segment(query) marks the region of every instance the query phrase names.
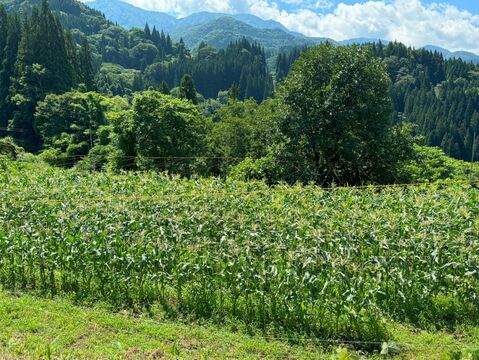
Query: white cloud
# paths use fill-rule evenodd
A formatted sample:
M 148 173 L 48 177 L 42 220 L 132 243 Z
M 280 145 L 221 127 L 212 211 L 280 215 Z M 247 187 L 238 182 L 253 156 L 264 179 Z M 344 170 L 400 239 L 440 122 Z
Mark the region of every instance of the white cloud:
M 446 4 L 423 5 L 420 0 L 372 0 L 351 5 L 340 3 L 334 7 L 332 0 L 163 0 L 128 0 L 133 4 L 146 9 L 168 12 L 183 16 L 199 11 L 235 13 L 250 13 L 266 19 L 272 19 L 280 22 L 291 30 L 301 32 L 308 36 L 327 37 L 337 40 L 342 40 L 360 37 L 382 38 L 389 40 L 397 40 L 416 47 L 432 44 L 454 50 L 467 50 L 479 53 L 479 16 Z M 288 11 L 284 8 L 297 9 Z

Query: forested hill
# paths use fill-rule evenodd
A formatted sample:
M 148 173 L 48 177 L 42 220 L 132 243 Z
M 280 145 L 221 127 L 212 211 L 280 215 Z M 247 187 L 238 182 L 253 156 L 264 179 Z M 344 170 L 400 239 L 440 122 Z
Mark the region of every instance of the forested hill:
M 80 1 L 72 0 L 49 0 L 49 6 L 58 18 L 63 26 L 70 29 L 77 29 L 83 33 L 90 35 L 97 33 L 113 25 L 111 22 L 106 19 L 102 13 L 87 6 Z M 42 0 L 0 0 L 0 5 L 4 6 L 5 10 L 10 13 L 14 13 L 18 15 L 30 15 L 34 6 L 40 7 L 42 3 Z
M 111 20 L 126 28 L 143 27 L 146 22 L 159 29 L 169 33 L 190 27 L 205 24 L 223 17 L 231 17 L 248 25 L 261 29 L 279 29 L 289 33 L 289 30 L 281 24 L 272 20 L 264 20 L 256 16 L 249 14 L 232 14 L 204 12 L 197 12 L 182 18 L 177 18 L 165 13 L 154 11 L 150 11 L 140 8 L 121 0 L 96 0 L 88 2 L 88 6 L 99 11 L 104 14 Z
M 40 149 L 39 135 L 34 131 L 34 116 L 37 103 L 50 93 L 62 93 L 80 86 L 87 90 L 97 90 L 106 95 L 131 96 L 132 92 L 148 89 L 161 89 L 165 91 L 178 87 L 184 75 L 191 74 L 198 90 L 207 97 L 216 97 L 220 91 L 229 89 L 232 84 L 237 84 L 239 98 L 253 98 L 260 102 L 272 94 L 273 81 L 266 65 L 266 58 L 262 46 L 244 41 L 236 41 L 222 51 L 204 45 L 193 55 L 182 41 L 173 42 L 169 35 L 150 28 L 126 30 L 109 22 L 99 13 L 74 0 L 52 1 L 52 14 L 49 5 L 45 0 L 38 8 L 35 2 L 13 2 L 8 0 L 0 2 L 5 8 L 0 10 L 0 61 L 2 65 L 0 73 L 0 128 L 10 127 L 10 131 L 0 130 L 0 135 L 5 135 L 13 131 L 21 131 L 20 144 L 33 151 Z M 27 15 L 26 19 L 21 18 L 20 14 Z
M 155 89 L 178 95 L 180 82 L 186 74 L 191 75 L 194 85 L 200 94 L 199 101 L 205 114 L 210 115 L 224 102 L 225 92 L 236 84 L 238 99 L 254 98 L 258 102 L 272 96 L 275 76 L 277 84 L 286 76 L 291 65 L 302 51 L 296 50 L 278 57 L 276 76 L 271 75 L 267 65 L 267 56 L 263 46 L 240 38 L 229 44 L 217 44 L 225 49 L 218 49 L 201 42 L 196 50 L 190 50 L 183 39 L 175 42 L 170 35 L 149 26 L 127 30 L 108 21 L 102 14 L 75 0 L 52 0 L 50 4 L 36 0 L 0 0 L 4 7 L 0 14 L 0 136 L 11 135 L 13 131 L 22 131 L 20 144 L 31 150 L 40 150 L 40 139 L 34 128 L 34 116 L 37 103 L 50 93 L 62 93 L 71 89 L 95 90 L 107 96 L 118 95 L 131 99 L 134 92 Z M 416 133 L 424 136 L 426 145 L 441 146 L 450 156 L 471 161 L 474 132 L 479 118 L 479 67 L 456 59 L 446 59 L 438 52 L 411 49 L 397 42 L 386 45 L 373 45 L 372 50 L 386 65 L 393 84 L 392 88 L 396 120 L 417 123 Z M 237 20 L 230 18 L 221 18 L 215 21 L 236 25 Z M 283 31 L 278 28 L 266 31 Z
M 314 39 L 299 35 L 290 33 L 278 28 L 270 29 L 260 29 L 229 16 L 225 16 L 208 22 L 189 27 L 184 27 L 177 29 L 172 32 L 173 39 L 183 39 L 188 47 L 195 49 L 203 42 L 208 44 L 217 48 L 226 48 L 230 42 L 236 39 L 244 37 L 253 42 L 256 42 L 262 45 L 268 53 L 274 55 L 283 48 L 290 48 L 300 46 L 312 46 L 331 39 L 320 38 Z
M 382 59 L 386 66 L 392 82 L 392 95 L 396 122 L 411 122 L 416 124 L 415 132 L 424 137 L 425 145 L 441 147 L 450 156 L 468 161 L 472 160 L 472 153 L 474 132 L 478 133 L 479 119 L 479 66 L 454 58 L 445 59 L 441 53 L 424 49 L 414 49 L 397 42 L 384 45 L 380 43 L 369 45 L 376 56 Z M 278 58 L 276 70 L 276 78 L 282 80 L 288 73 L 290 67 L 299 56 L 302 50 L 296 49 L 288 53 L 281 54 Z M 475 160 L 479 158 L 479 153 L 476 148 Z

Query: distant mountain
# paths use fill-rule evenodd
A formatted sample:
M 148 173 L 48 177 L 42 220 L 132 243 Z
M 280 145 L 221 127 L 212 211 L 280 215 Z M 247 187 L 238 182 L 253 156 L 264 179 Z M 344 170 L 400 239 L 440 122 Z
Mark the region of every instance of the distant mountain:
M 465 51 L 460 51 L 452 52 L 444 48 L 432 45 L 428 45 L 423 48 L 430 51 L 435 51 L 442 54 L 446 60 L 447 59 L 456 58 L 461 59 L 467 62 L 471 62 L 477 64 L 479 64 L 479 56 L 473 53 Z
M 111 25 L 111 24 L 101 13 L 89 7 L 85 4 L 79 1 L 73 0 L 49 0 L 49 5 L 52 10 L 59 18 L 63 26 L 70 29 L 75 28 L 89 35 L 100 31 Z M 31 13 L 33 6 L 41 7 L 42 0 L 0 0 L 0 4 L 3 5 L 8 12 L 17 14 L 20 18 Z
M 380 42 L 384 44 L 389 44 L 390 41 L 382 39 L 372 38 L 356 38 L 352 39 L 340 41 L 337 41 L 338 44 L 346 46 L 355 44 L 360 45 Z
M 176 27 L 178 21 L 174 16 L 159 12 L 148 11 L 119 0 L 96 0 L 87 2 L 86 5 L 104 14 L 111 21 L 119 25 L 130 29 L 136 27 L 143 28 L 147 22 L 151 26 L 155 25 L 168 33 Z
M 311 46 L 326 41 L 334 42 L 340 45 L 363 44 L 380 41 L 384 44 L 389 44 L 388 40 L 372 38 L 357 38 L 340 41 L 336 41 L 325 38 L 311 38 L 289 30 L 278 22 L 271 20 L 265 20 L 250 14 L 233 14 L 198 12 L 184 18 L 177 19 L 169 14 L 141 9 L 121 0 L 96 0 L 85 3 L 90 7 L 104 14 L 107 19 L 127 28 L 137 27 L 142 29 L 146 23 L 170 34 L 177 42 L 182 36 L 187 46 L 194 49 L 203 41 L 213 46 L 220 48 L 226 47 L 230 42 L 245 36 L 249 41 L 256 41 L 275 53 L 281 50 L 297 46 Z M 459 58 L 479 65 L 479 56 L 473 53 L 464 51 L 452 52 L 446 49 L 428 44 L 425 49 L 442 53 L 445 58 Z M 50 0 L 60 4 L 64 0 Z M 11 0 L 9 1 L 21 3 L 23 0 Z
M 313 39 L 288 33 L 280 29 L 263 29 L 260 31 L 256 28 L 231 17 L 222 17 L 216 20 L 212 21 L 205 24 L 181 28 L 174 30 L 171 34 L 173 40 L 183 39 L 187 47 L 192 48 L 197 48 L 201 41 L 218 48 L 225 48 L 230 43 L 240 38 L 244 37 L 251 42 L 258 42 L 267 50 L 276 50 L 298 46 L 312 46 L 328 40 L 321 38 Z
M 151 27 L 156 26 L 157 29 L 167 32 L 171 32 L 175 30 L 201 25 L 228 16 L 232 17 L 237 20 L 259 29 L 279 29 L 289 33 L 288 29 L 278 22 L 271 20 L 264 20 L 256 16 L 249 14 L 240 14 L 232 15 L 221 13 L 199 12 L 186 17 L 178 19 L 166 13 L 145 10 L 134 6 L 121 0 L 96 0 L 87 2 L 88 6 L 101 12 L 110 20 L 124 27 L 129 28 L 137 27 L 142 29 L 147 22 Z

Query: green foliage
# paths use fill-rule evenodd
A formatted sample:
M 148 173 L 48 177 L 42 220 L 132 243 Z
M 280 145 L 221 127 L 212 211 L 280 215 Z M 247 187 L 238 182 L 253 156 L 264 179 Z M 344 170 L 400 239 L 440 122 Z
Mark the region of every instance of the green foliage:
M 0 186 L 0 238 L 0 282 L 3 287 L 14 290 L 33 289 L 44 295 L 67 294 L 79 302 L 102 300 L 121 308 L 146 309 L 160 305 L 169 317 L 185 316 L 222 322 L 232 318 L 264 331 L 288 332 L 322 339 L 388 341 L 385 318 L 427 327 L 448 328 L 478 324 L 479 308 L 476 300 L 478 288 L 478 190 L 470 186 L 440 184 L 420 187 L 323 190 L 315 186 L 269 187 L 261 182 L 222 181 L 213 179 L 175 179 L 154 173 L 114 175 L 106 173 L 83 173 L 18 163 L 19 171 L 11 171 L 9 182 Z M 188 103 L 147 92 L 136 100 L 138 109 L 151 105 L 192 107 Z
M 396 122 L 400 123 L 406 121 L 416 124 L 415 133 L 424 136 L 426 145 L 442 148 L 448 156 L 467 161 L 471 161 L 472 157 L 479 158 L 479 147 L 473 148 L 475 134 L 476 144 L 479 132 L 478 123 L 479 113 L 477 88 L 479 84 L 478 66 L 460 59 L 445 59 L 440 53 L 421 49 L 409 48 L 400 43 L 392 42 L 386 46 L 380 43 L 364 46 L 370 47 L 376 57 L 380 58 L 386 66 L 393 85 L 391 90 L 393 101 Z M 279 54 L 276 65 L 276 75 L 278 82 L 283 79 L 301 51 L 295 48 L 289 53 Z
M 266 64 L 266 60 L 264 51 L 259 44 L 242 39 L 229 44 L 226 49 L 220 51 L 204 45 L 199 49 L 197 54 L 190 55 L 167 62 L 157 62 L 149 66 L 145 71 L 145 80 L 147 84 L 158 88 L 162 82 L 166 81 L 169 87 L 177 87 L 180 81 L 186 74 L 190 74 L 198 91 L 207 98 L 215 98 L 219 91 L 227 90 L 234 84 L 238 84 L 239 98 L 246 99 L 252 97 L 259 101 L 266 99 L 273 93 L 273 83 Z
M 190 101 L 197 106 L 198 102 L 198 98 L 196 89 L 193 78 L 189 75 L 185 75 L 182 79 L 179 88 L 179 96 L 181 99 L 185 99 Z M 160 92 L 164 93 L 166 92 L 162 91 Z
M 91 63 L 91 55 L 86 39 L 78 54 L 76 47 L 73 43 L 70 33 L 65 34 L 63 29 L 57 17 L 52 13 L 46 0 L 44 0 L 40 9 L 33 7 L 31 14 L 21 25 L 16 17 L 0 12 L 0 16 L 7 25 L 0 44 L 4 46 L 0 52 L 0 62 L 3 68 L 0 74 L 0 115 L 6 116 L 4 121 L 8 121 L 8 126 L 14 129 L 13 134 L 18 142 L 28 150 L 35 151 L 41 149 L 41 142 L 33 126 L 35 109 L 38 102 L 43 100 L 48 93 L 63 93 L 82 81 L 88 88 L 93 88 L 93 67 Z
M 206 153 L 206 137 L 208 129 L 207 121 L 202 115 L 197 107 L 187 100 L 177 99 L 156 91 L 149 91 L 136 94 L 132 110 L 117 115 L 115 121 L 116 143 L 119 150 L 120 158 L 130 157 L 130 166 L 137 166 L 144 169 L 152 169 L 187 175 L 191 175 L 195 166 L 195 157 L 201 156 Z
M 73 166 L 98 145 L 109 145 L 109 136 L 102 135 L 102 128 L 109 123 L 108 112 L 120 111 L 128 106 L 121 98 L 107 98 L 95 92 L 69 92 L 61 95 L 47 95 L 44 101 L 39 103 L 35 115 L 35 128 L 40 135 L 47 150 L 43 158 L 49 162 L 57 163 L 56 157 L 63 158 L 61 162 L 65 165 Z
M 358 184 L 376 182 L 393 182 L 391 175 L 404 152 L 392 153 L 390 143 L 395 140 L 392 134 L 392 114 L 391 101 L 389 93 L 390 81 L 383 65 L 366 49 L 358 46 L 346 47 L 336 47 L 330 44 L 323 44 L 304 53 L 295 64 L 280 93 L 279 101 L 281 108 L 280 132 L 285 136 L 282 160 L 286 165 L 283 177 L 289 182 L 301 181 L 306 182 L 313 181 L 320 184 Z
M 454 159 L 447 157 L 441 149 L 416 145 L 414 146 L 415 154 L 411 160 L 405 162 L 399 169 L 399 176 L 402 182 L 432 182 L 450 179 L 479 179 L 479 168 L 477 163 L 473 164 Z
M 107 96 L 131 96 L 133 91 L 138 91 L 142 90 L 143 85 L 140 71 L 133 69 L 126 69 L 119 65 L 108 63 L 103 63 L 96 77 L 96 82 L 99 92 Z M 135 84 L 135 80 L 140 83 L 139 86 Z
M 259 105 L 252 99 L 243 102 L 232 99 L 229 99 L 228 103 L 218 109 L 212 118 L 219 120 L 213 123 L 210 142 L 212 156 L 218 158 L 213 166 L 215 172 L 223 174 L 227 172 L 229 167 L 237 164 L 244 158 L 249 158 L 248 163 L 267 155 L 268 149 L 279 137 L 278 132 L 278 126 L 277 101 L 273 100 L 266 101 Z
M 24 152 L 24 151 L 21 147 L 17 146 L 12 138 L 8 137 L 4 138 L 0 138 L 0 155 L 4 155 L 11 159 L 16 159 L 20 154 Z

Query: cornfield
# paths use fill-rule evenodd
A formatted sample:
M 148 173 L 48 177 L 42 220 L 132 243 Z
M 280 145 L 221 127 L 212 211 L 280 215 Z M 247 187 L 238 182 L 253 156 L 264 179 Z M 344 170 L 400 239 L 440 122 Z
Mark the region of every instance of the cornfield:
M 210 179 L 181 179 L 153 173 L 112 175 L 107 173 L 83 174 L 36 165 L 10 163 L 0 171 L 0 285 L 9 290 L 34 290 L 46 296 L 68 295 L 80 302 L 104 301 L 116 307 L 146 310 L 158 305 L 170 317 L 184 316 L 222 321 L 232 319 L 266 331 L 282 331 L 329 339 L 383 340 L 388 337 L 384 319 L 424 326 L 452 327 L 458 324 L 479 324 L 479 190 L 467 184 L 441 184 L 399 188 L 334 189 L 323 190 L 313 186 L 269 187 L 260 182 L 247 183 Z

